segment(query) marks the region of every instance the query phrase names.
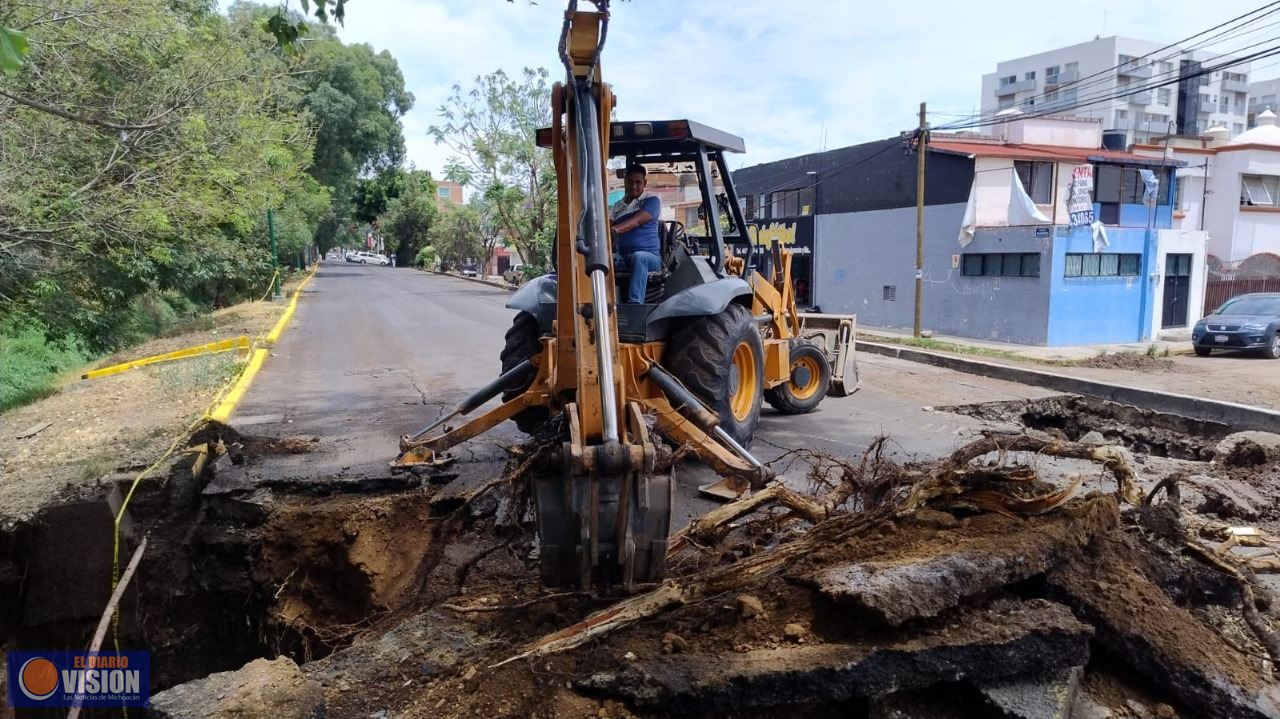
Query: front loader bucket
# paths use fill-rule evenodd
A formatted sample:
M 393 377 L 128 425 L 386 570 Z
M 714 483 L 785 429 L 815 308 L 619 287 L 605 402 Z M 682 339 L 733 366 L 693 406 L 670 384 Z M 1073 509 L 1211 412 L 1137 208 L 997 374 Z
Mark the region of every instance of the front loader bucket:
M 800 313 L 801 337 L 819 343 L 823 348 L 831 368 L 831 380 L 828 392 L 829 396 L 844 397 L 853 394 L 859 387 L 859 380 L 855 346 L 856 328 L 856 315 L 842 315 L 811 313 Z

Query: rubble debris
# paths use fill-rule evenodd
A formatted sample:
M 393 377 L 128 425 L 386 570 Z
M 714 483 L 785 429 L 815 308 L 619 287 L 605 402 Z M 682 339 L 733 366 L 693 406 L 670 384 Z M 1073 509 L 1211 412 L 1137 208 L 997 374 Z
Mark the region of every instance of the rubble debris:
M 1046 571 L 1115 524 L 1115 505 L 1105 501 L 1089 505 L 1083 517 L 1062 516 L 1030 525 L 1016 532 L 1001 532 L 996 525 L 1008 525 L 1007 519 L 996 515 L 981 515 L 959 531 L 941 533 L 937 538 L 864 559 L 831 565 L 808 577 L 801 577 L 830 599 L 848 604 L 896 627 L 910 620 L 935 616 L 971 597 L 980 596 Z
M 258 659 L 235 671 L 218 673 L 167 689 L 152 696 L 148 716 L 158 719 L 318 719 L 325 715 L 324 693 L 318 683 L 305 677 L 295 662 L 287 657 L 280 657 L 274 660 Z
M 784 630 L 784 638 L 788 641 L 798 643 L 803 642 L 806 635 L 808 633 L 804 625 L 792 622 L 785 625 Z
M 1186 609 L 1174 603 L 1171 598 L 1137 569 L 1143 563 L 1125 537 L 1114 535 L 1098 539 L 1098 545 L 1086 560 L 1069 562 L 1046 573 L 1048 585 L 1097 629 L 1096 641 L 1136 672 L 1161 685 L 1200 716 L 1208 718 L 1280 717 L 1280 688 L 1269 680 L 1258 662 L 1231 647 Z
M 779 649 L 758 649 L 735 655 L 688 654 L 651 661 L 644 660 L 593 674 L 574 685 L 585 692 L 624 698 L 638 708 L 680 713 L 716 712 L 799 703 L 844 701 L 854 697 L 868 697 L 975 676 L 991 679 L 1029 673 L 1047 673 L 1084 664 L 1088 660 L 1091 628 L 1076 620 L 1068 608 L 1045 600 L 1001 601 L 985 608 L 968 611 L 935 630 L 919 629 L 895 638 L 879 638 L 862 643 L 810 644 Z
M 1254 488 L 1242 482 L 1223 478 L 1194 477 L 1190 480 L 1204 495 L 1204 501 L 1196 508 L 1197 512 L 1204 514 L 1213 514 L 1223 518 L 1237 518 L 1250 521 L 1258 519 L 1261 515 L 1260 509 L 1269 505 L 1269 500 Z
M 1084 671 L 1083 665 L 1048 675 L 1020 677 L 1010 679 L 979 683 L 980 690 L 986 699 L 1010 719 L 1074 719 L 1076 715 L 1075 709 L 1080 689 L 1079 684 Z
M 672 632 L 665 632 L 662 638 L 661 649 L 661 654 L 671 654 L 685 652 L 689 647 L 689 643 L 681 636 Z
M 1109 444 L 1116 444 L 1140 453 L 1185 460 L 1206 461 L 1213 459 L 1217 442 L 1231 433 L 1231 428 L 1224 423 L 1193 419 L 1092 398 L 1069 395 L 1060 395 L 1041 399 L 1001 401 L 956 406 L 936 407 L 938 411 L 952 412 L 998 423 L 1013 422 L 1023 427 L 1059 435 L 1065 439 L 1084 443 L 1100 436 Z
M 750 619 L 766 614 L 762 603 L 757 597 L 747 594 L 741 594 L 736 599 L 736 605 L 740 616 L 744 619 Z

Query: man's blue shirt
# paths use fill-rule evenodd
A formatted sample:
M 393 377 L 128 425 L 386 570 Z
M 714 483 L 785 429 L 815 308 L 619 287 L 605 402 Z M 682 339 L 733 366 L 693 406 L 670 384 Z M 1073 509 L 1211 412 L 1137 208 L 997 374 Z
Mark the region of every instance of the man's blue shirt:
M 624 254 L 643 251 L 659 254 L 661 249 L 658 233 L 658 225 L 661 209 L 660 201 L 657 196 L 650 195 L 638 201 L 638 208 L 633 211 L 613 217 L 613 223 L 619 223 L 625 221 L 640 211 L 646 212 L 650 215 L 651 219 L 627 232 L 618 234 L 615 251 Z

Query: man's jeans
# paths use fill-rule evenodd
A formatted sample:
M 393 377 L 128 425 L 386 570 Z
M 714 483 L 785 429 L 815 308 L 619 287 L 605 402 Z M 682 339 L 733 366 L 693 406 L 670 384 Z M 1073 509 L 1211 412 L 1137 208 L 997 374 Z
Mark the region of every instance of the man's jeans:
M 636 252 L 614 255 L 614 265 L 615 271 L 629 271 L 631 275 L 628 287 L 626 302 L 634 304 L 644 304 L 647 286 L 648 274 L 660 270 L 661 266 L 661 260 L 656 254 L 646 251 L 636 251 Z

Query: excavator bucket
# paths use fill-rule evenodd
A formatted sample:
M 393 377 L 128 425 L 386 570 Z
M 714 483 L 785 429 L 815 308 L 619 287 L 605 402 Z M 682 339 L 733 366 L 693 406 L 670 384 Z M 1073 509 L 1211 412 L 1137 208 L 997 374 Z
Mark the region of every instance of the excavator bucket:
M 812 313 L 800 313 L 801 331 L 799 336 L 816 342 L 822 346 L 831 367 L 831 378 L 828 395 L 838 397 L 845 397 L 853 394 L 859 387 L 859 379 L 857 366 L 855 341 L 856 333 L 856 315 L 843 315 Z

